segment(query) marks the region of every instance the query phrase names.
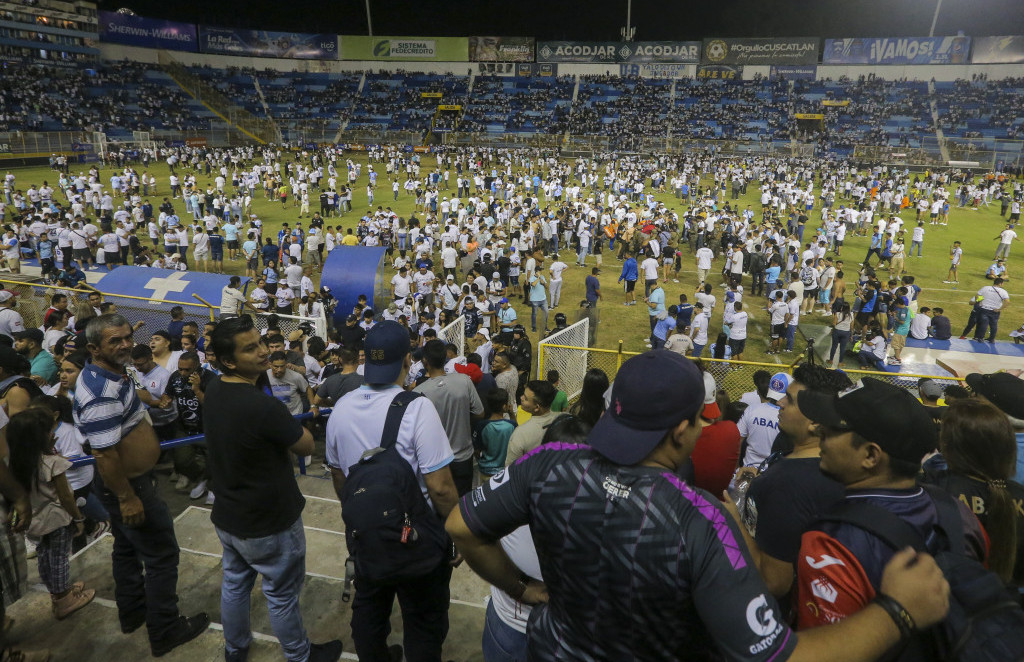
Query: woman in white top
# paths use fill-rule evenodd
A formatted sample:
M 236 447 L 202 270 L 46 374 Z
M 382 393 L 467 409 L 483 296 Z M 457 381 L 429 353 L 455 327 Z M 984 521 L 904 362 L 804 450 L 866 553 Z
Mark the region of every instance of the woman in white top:
M 258 310 L 262 312 L 268 311 L 269 307 L 269 296 L 265 289 L 265 280 L 262 278 L 256 280 L 256 286 L 250 294 L 250 300 L 253 306 Z
M 49 326 L 45 326 L 42 349 L 52 355 L 54 346 L 60 338 L 69 335 L 67 329 L 70 316 L 70 312 L 65 310 L 56 310 L 50 314 L 47 320 Z

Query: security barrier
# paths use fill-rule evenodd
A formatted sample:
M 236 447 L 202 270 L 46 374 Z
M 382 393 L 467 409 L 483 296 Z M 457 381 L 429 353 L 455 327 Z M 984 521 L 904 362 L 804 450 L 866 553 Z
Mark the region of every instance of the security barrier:
M 457 356 L 465 356 L 466 345 L 465 330 L 465 318 L 461 315 L 439 331 L 438 338 L 446 343 L 455 344 L 458 348 Z
M 586 369 L 599 368 L 607 374 L 609 380 L 613 380 L 623 362 L 640 353 L 624 351 L 620 340 L 618 350 L 591 348 L 583 346 L 542 342 L 538 348 L 538 364 L 539 374 L 548 369 L 560 369 L 571 360 L 586 361 Z M 773 374 L 779 372 L 791 373 L 801 360 L 789 365 L 781 364 L 706 358 L 700 358 L 701 363 L 715 379 L 719 389 L 725 391 L 731 400 L 738 400 L 742 394 L 754 390 L 753 378 L 755 371 L 764 370 Z M 922 378 L 934 379 L 943 388 L 952 385 L 963 385 L 964 380 L 955 377 L 883 372 L 854 369 L 843 369 L 851 380 L 855 381 L 863 377 L 871 377 L 910 391 L 917 396 L 917 381 Z M 579 394 L 574 385 L 566 384 L 566 377 L 562 375 L 562 388 L 571 399 Z
M 146 338 L 154 331 L 167 328 L 170 307 L 179 305 L 183 309 L 185 321 L 193 321 L 197 323 L 201 332 L 206 322 L 215 320 L 215 310 L 213 306 L 204 302 L 189 303 L 105 293 L 95 288 L 71 288 L 5 279 L 0 279 L 0 286 L 16 293 L 16 310 L 22 315 L 26 328 L 42 327 L 45 314 L 51 304 L 53 295 L 59 293 L 68 296 L 68 309 L 78 320 L 96 315 L 88 299 L 90 293 L 99 292 L 103 302 L 114 303 L 116 312 L 129 320 L 133 325 L 139 322 L 145 323 L 135 333 L 136 343 Z
M 560 378 L 560 387 L 570 399 L 579 397 L 587 370 L 591 367 L 589 353 L 578 348 L 588 343 L 589 326 L 590 322 L 588 318 L 584 318 L 562 330 L 554 332 L 538 345 L 538 362 L 537 379 L 545 379 L 548 370 L 557 370 Z

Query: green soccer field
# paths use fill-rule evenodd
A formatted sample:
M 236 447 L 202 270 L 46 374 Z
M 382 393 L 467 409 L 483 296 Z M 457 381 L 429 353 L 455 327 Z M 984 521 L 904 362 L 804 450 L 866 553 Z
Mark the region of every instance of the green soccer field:
M 944 308 L 953 323 L 954 338 L 961 332 L 970 311 L 969 299 L 987 282 L 983 275 L 991 263 L 998 242 L 997 235 L 1006 226 L 997 203 L 977 210 L 956 208 L 954 199 L 947 227 L 925 224 L 924 257 L 906 257 L 906 270 L 923 290 L 920 296 L 921 305 Z M 601 278 L 603 298 L 596 347 L 616 349 L 621 339 L 625 351 L 643 351 L 650 330 L 645 306 L 624 307 L 625 296 L 617 280 L 622 266 L 605 246 Z M 549 326 L 554 327 L 553 313 L 564 312 L 571 323 L 577 319 L 579 301 L 584 298 L 584 278 L 595 264 L 594 256 L 588 256 L 586 269 L 575 268 L 575 255 L 563 250 L 561 260 L 570 265 L 564 276 L 561 307 L 549 313 Z M 766 355 L 768 326 L 762 300 L 755 305 L 749 296 L 745 302 L 752 321 L 744 360 L 789 363 L 797 354 Z M 1009 340 L 1007 333 L 1024 323 L 1024 310 L 1016 304 L 1021 248 L 1015 244 L 1007 264 L 1011 279 L 1004 286 L 1012 297 L 1001 316 L 998 340 Z M 253 211 L 264 221 L 265 233 L 275 233 L 285 221 L 294 226 L 299 210 L 290 198 L 284 207 L 278 202 L 265 200 L 258 188 Z M 867 250 L 869 238 L 847 235 L 841 258 L 844 262 L 850 302 L 859 264 Z M 679 293 L 686 293 L 692 303 L 698 279 L 693 258 L 684 252 L 680 283 L 664 283 L 667 304 L 676 303 Z M 388 178 L 380 176 L 373 206 L 390 206 L 401 216 L 408 219 L 414 208 L 414 198 L 402 189 L 394 202 Z M 366 209 L 367 170 L 365 166 L 353 189 L 353 211 L 340 218 L 328 219 L 326 223 L 344 228 L 354 227 Z M 12 169 L 18 189 L 26 190 L 30 184 L 48 181 L 55 189 L 59 174 L 45 167 Z M 964 251 L 958 286 L 943 284 L 949 264 L 948 253 L 953 240 L 961 240 Z M 149 196 L 155 208 L 169 192 L 167 167 L 165 163 L 155 163 L 149 169 L 158 179 L 158 192 Z M 738 202 L 741 209 L 750 203 L 756 211 L 760 208 L 758 188 L 752 184 Z M 687 206 L 667 192 L 655 197 L 682 215 Z M 708 336 L 713 343 L 722 326 L 721 307 L 717 305 Z M 708 281 L 716 284 L 715 293 L 721 302 L 722 288 L 717 287 L 723 259 L 717 258 Z M 801 318 L 801 326 L 827 324 L 828 317 L 814 314 Z M 244 275 L 243 261 L 224 261 L 226 273 Z M 907 223 L 907 250 L 915 216 L 914 210 L 903 210 L 902 217 Z M 805 238 L 821 219 L 818 207 L 811 214 Z M 520 320 L 528 324 L 530 311 L 527 305 L 516 305 Z M 435 167 L 433 155 L 422 155 L 424 173 Z M 358 151 L 345 156 L 365 165 L 367 157 Z M 100 170 L 103 181 L 108 183 L 113 167 Z M 182 200 L 176 200 L 174 209 L 185 218 Z M 199 174 L 198 183 L 204 187 L 213 179 Z M 314 198 L 310 210 L 316 211 L 320 206 Z M 7 221 L 11 220 L 14 208 L 8 208 Z M 385 271 L 388 281 L 393 273 L 390 267 Z M 805 345 L 798 339 L 797 352 Z M 301 220 L 308 226 L 308 217 Z M 856 367 L 851 360 L 846 365 Z

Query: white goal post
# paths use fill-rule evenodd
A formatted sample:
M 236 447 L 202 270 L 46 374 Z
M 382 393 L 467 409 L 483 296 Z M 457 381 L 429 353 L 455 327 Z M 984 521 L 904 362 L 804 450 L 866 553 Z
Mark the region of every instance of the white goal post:
M 560 331 L 554 333 L 540 342 L 538 346 L 537 373 L 536 379 L 545 379 L 548 370 L 557 370 L 560 377 L 560 387 L 571 401 L 580 395 L 588 368 L 588 358 L 589 318 L 584 318 Z

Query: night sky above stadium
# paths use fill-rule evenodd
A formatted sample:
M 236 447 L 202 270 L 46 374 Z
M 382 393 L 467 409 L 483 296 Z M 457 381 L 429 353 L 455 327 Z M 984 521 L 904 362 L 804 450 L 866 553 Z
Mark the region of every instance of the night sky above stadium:
M 927 36 L 936 5 L 934 0 L 791 0 L 787 2 L 767 2 L 763 0 L 716 0 L 712 1 L 634 0 L 632 18 L 637 40 L 681 40 L 715 36 L 813 36 L 824 37 Z M 540 39 L 615 40 L 626 21 L 626 0 L 482 2 L 478 0 L 370 0 L 374 34 L 408 36 L 461 36 L 478 35 L 533 36 Z M 174 0 L 99 0 L 100 9 L 112 11 L 126 6 L 142 16 L 213 25 L 317 33 L 368 34 L 364 0 Z M 1020 0 L 943 0 L 935 35 L 954 35 L 959 31 L 971 36 L 1024 34 L 1024 15 Z

